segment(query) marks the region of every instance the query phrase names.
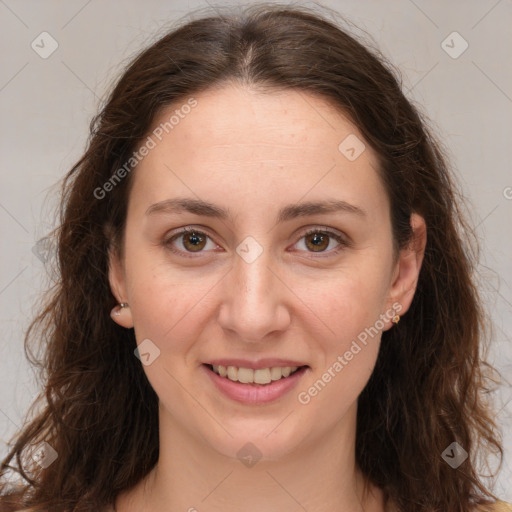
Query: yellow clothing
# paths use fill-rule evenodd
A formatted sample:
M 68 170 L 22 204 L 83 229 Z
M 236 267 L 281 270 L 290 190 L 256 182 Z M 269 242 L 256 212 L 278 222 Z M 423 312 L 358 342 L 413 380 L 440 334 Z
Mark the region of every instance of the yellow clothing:
M 493 512 L 512 512 L 512 504 L 502 501 L 498 501 L 493 505 L 491 509 L 483 508 L 481 508 L 482 512 L 490 511 Z

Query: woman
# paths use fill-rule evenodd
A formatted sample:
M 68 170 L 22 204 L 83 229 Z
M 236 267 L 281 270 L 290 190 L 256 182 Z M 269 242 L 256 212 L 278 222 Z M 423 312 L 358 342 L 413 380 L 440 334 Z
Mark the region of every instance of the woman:
M 65 178 L 60 227 L 57 231 L 59 282 L 27 336 L 46 340 L 43 364 L 47 377 L 42 409 L 18 435 L 3 465 L 2 502 L 5 510 L 102 511 L 350 510 L 370 512 L 508 510 L 481 482 L 475 463 L 481 444 L 490 453 L 502 454 L 499 434 L 482 395 L 488 386 L 480 358 L 486 321 L 471 277 L 475 263 L 454 186 L 442 152 L 383 60 L 336 26 L 307 8 L 255 5 L 238 15 L 201 17 L 169 33 L 133 60 L 92 125 L 88 150 Z M 23 488 L 7 484 L 9 467 L 27 479 Z

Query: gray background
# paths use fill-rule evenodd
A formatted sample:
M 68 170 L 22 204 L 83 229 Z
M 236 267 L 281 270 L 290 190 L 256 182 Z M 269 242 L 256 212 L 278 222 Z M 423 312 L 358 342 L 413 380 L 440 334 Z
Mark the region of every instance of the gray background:
M 123 65 L 142 47 L 150 43 L 170 25 L 194 9 L 229 4 L 221 3 L 148 0 L 143 2 L 83 0 L 61 1 L 28 1 L 0 0 L 0 39 L 2 48 L 0 73 L 1 145 L 0 201 L 1 253 L 0 278 L 0 421 L 1 457 L 7 452 L 4 443 L 21 426 L 26 411 L 38 389 L 34 374 L 24 356 L 22 339 L 45 279 L 45 265 L 33 252 L 34 244 L 52 228 L 58 181 L 77 160 L 85 147 L 89 122 L 109 86 L 117 79 Z M 450 151 L 451 162 L 460 181 L 481 242 L 481 292 L 494 321 L 494 335 L 489 357 L 508 381 L 493 395 L 497 405 L 497 420 L 504 431 L 505 463 L 494 490 L 501 498 L 512 502 L 512 319 L 511 216 L 512 212 L 511 137 L 512 87 L 511 36 L 512 4 L 510 0 L 443 1 L 398 0 L 388 1 L 326 1 L 322 4 L 336 10 L 371 35 L 384 54 L 402 71 L 405 93 L 428 115 L 437 134 Z M 56 51 L 44 60 L 30 45 L 45 30 L 59 43 Z M 457 57 L 465 41 L 468 49 Z M 450 36 L 455 30 L 462 38 Z

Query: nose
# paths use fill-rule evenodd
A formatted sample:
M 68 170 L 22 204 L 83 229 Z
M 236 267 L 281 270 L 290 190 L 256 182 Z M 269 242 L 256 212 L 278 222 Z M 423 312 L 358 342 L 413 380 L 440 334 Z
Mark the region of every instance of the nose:
M 258 342 L 264 340 L 271 334 L 275 335 L 286 330 L 290 323 L 290 308 L 287 302 L 292 294 L 272 264 L 269 257 L 269 252 L 265 251 L 254 261 L 248 264 L 243 258 L 236 256 L 234 266 L 223 281 L 221 290 L 222 300 L 218 315 L 218 322 L 223 329 L 230 332 L 235 339 L 247 342 Z

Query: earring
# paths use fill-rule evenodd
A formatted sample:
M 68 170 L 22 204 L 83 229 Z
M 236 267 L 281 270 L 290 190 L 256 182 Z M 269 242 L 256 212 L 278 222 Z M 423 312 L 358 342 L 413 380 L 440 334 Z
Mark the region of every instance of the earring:
M 112 309 L 111 315 L 116 316 L 120 316 L 121 312 L 121 309 L 129 307 L 129 304 L 127 303 L 120 303 Z
M 392 319 L 392 321 L 394 324 L 398 324 L 398 323 L 400 319 L 400 314 L 399 316 L 396 312 Z

